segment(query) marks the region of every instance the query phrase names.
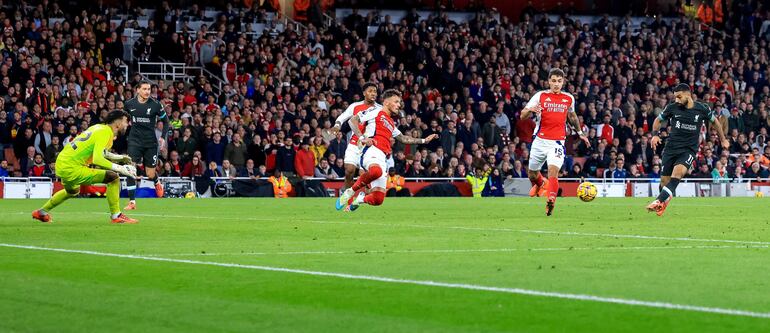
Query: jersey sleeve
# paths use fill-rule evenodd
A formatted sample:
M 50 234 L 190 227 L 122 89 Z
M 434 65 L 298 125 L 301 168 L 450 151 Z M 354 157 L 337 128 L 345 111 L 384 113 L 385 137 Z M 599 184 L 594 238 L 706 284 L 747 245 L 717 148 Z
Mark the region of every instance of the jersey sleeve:
M 109 143 L 112 139 L 112 132 L 106 128 L 104 129 L 99 129 L 94 131 L 90 138 L 93 142 L 94 146 L 92 156 L 92 164 L 96 165 L 104 169 L 112 169 L 113 163 L 105 158 L 104 153 L 109 147 Z
M 392 137 L 395 138 L 396 138 L 402 135 L 402 132 L 396 127 L 395 127 L 392 132 Z
M 575 105 L 576 101 L 573 95 L 568 93 L 565 94 L 570 97 L 570 104 L 568 109 L 568 113 L 569 112 L 575 113 L 576 111 Z
M 335 125 L 341 125 L 346 122 L 351 118 L 352 118 L 354 110 L 354 104 L 350 104 L 343 113 L 339 115 L 335 121 Z
M 673 112 L 674 104 L 672 103 L 667 105 L 658 117 L 661 121 L 668 121 L 673 116 Z
M 540 96 L 542 92 L 540 91 L 539 90 L 536 94 L 531 97 L 529 101 L 526 105 L 525 107 L 528 108 L 533 108 L 539 105 L 540 103 Z

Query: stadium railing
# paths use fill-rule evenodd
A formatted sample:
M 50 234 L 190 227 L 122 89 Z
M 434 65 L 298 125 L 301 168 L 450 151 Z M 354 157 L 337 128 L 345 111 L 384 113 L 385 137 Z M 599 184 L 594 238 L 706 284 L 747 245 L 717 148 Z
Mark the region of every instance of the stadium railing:
M 755 196 L 759 191 L 770 198 L 770 178 L 757 179 L 737 178 L 726 178 L 715 182 L 713 178 L 684 178 L 677 189 L 677 196 L 708 197 Z M 597 186 L 598 197 L 653 197 L 658 194 L 660 178 L 628 178 L 624 179 L 602 178 L 560 178 L 561 196 L 576 196 L 577 187 L 581 182 L 588 181 Z M 58 180 L 45 177 L 0 177 L 0 198 L 47 198 L 62 187 Z M 180 177 L 160 177 L 169 193 L 173 193 L 172 197 L 182 197 L 189 192 L 196 192 L 196 181 L 206 180 L 205 184 L 223 193 L 210 192 L 209 197 L 227 197 L 233 195 L 232 187 L 233 181 L 247 181 L 252 179 L 247 177 L 221 177 L 205 179 L 195 179 Z M 458 187 L 467 187 L 467 179 L 456 177 L 431 178 L 419 177 L 405 177 L 406 185 L 414 194 L 422 188 L 435 183 L 451 183 Z M 505 196 L 527 196 L 531 185 L 527 178 L 504 179 Z M 344 178 L 330 179 L 313 177 L 305 180 L 320 182 L 329 196 L 337 196 L 344 183 Z M 139 182 L 139 186 L 154 192 L 152 183 L 146 180 Z M 304 179 L 293 179 L 294 184 L 300 184 Z M 267 183 L 266 177 L 256 179 Z M 460 190 L 464 195 L 468 192 Z

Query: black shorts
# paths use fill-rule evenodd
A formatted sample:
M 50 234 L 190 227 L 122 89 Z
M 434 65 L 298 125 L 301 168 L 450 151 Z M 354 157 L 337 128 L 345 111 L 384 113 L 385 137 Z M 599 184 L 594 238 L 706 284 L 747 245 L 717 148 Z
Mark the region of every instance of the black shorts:
M 676 165 L 683 165 L 689 169 L 691 168 L 696 154 L 690 150 L 677 150 L 669 152 L 664 150 L 662 157 L 662 161 L 661 176 L 671 176 L 673 170 Z
M 158 145 L 141 145 L 130 143 L 128 145 L 128 154 L 131 158 L 135 164 L 143 164 L 145 168 L 155 168 L 158 161 Z

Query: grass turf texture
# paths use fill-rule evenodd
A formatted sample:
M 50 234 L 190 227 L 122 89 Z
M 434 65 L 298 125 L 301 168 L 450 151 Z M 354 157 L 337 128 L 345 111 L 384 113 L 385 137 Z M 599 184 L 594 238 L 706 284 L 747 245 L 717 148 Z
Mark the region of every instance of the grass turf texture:
M 643 211 L 648 199 L 601 199 L 585 204 L 573 198 L 559 200 L 553 217 L 545 218 L 543 200 L 524 198 L 481 199 L 389 199 L 379 208 L 364 206 L 353 214 L 334 211 L 334 199 L 259 199 L 139 200 L 139 210 L 130 215 L 141 220 L 139 225 L 109 225 L 104 199 L 72 199 L 53 212 L 54 224 L 46 225 L 31 220 L 29 213 L 44 202 L 0 200 L 0 243 L 251 265 L 555 292 L 743 310 L 770 313 L 770 286 L 767 269 L 770 264 L 770 222 L 766 200 L 751 198 L 692 199 L 675 198 L 663 219 Z M 245 269 L 0 247 L 0 332 L 72 332 L 95 331 L 128 332 L 308 331 L 325 332 L 485 332 L 508 331 L 546 332 L 689 331 L 698 332 L 760 331 L 770 328 L 770 319 L 493 292 Z M 660 237 L 656 239 L 609 235 L 639 235 Z

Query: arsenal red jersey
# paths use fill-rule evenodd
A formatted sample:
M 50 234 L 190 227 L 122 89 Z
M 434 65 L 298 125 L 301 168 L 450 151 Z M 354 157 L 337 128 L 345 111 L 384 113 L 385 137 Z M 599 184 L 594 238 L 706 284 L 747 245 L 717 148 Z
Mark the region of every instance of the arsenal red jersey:
M 391 144 L 391 138 L 396 137 L 402 134 L 398 129 L 389 114 L 381 108 L 376 109 L 367 110 L 360 114 L 359 118 L 361 122 L 366 124 L 364 133 L 365 137 L 372 138 L 374 142 L 373 145 L 387 155 L 391 153 L 392 149 Z
M 539 105 L 542 109 L 541 115 L 535 118 L 536 126 L 533 137 L 550 140 L 565 140 L 566 136 L 567 116 L 568 112 L 575 112 L 575 99 L 571 94 L 562 92 L 560 93 L 553 93 L 548 90 L 544 90 L 536 93 L 525 106 L 529 109 Z

